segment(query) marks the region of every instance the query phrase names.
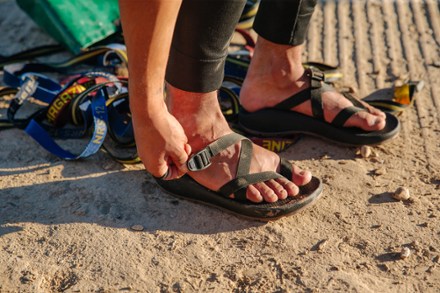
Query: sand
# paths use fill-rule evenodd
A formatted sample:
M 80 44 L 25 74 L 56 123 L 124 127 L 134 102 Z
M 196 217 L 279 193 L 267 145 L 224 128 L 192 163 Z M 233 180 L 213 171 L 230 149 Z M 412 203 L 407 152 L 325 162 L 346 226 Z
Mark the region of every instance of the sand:
M 418 95 L 414 106 L 401 115 L 402 130 L 398 138 L 372 149 L 378 157 L 365 159 L 356 154 L 357 148 L 340 146 L 306 136 L 280 155 L 310 170 L 324 181 L 324 196 L 314 206 L 296 215 L 265 224 L 241 219 L 215 209 L 176 199 L 158 189 L 153 180 L 139 164 L 134 166 L 117 164 L 103 152 L 82 161 L 67 162 L 50 155 L 19 129 L 0 131 L 0 292 L 336 292 L 440 292 L 440 85 L 440 9 L 438 1 L 363 1 L 319 1 L 310 27 L 304 59 L 338 64 L 345 75 L 341 84 L 353 87 L 358 94 L 364 96 L 378 89 L 391 86 L 397 79 L 425 80 L 425 87 Z M 13 0 L 1 0 L 0 5 L 0 50 L 5 56 L 38 45 L 55 43 L 21 12 Z M 411 199 L 404 202 L 394 200 L 391 195 L 400 185 L 409 188 Z M 409 248 L 411 255 L 405 259 L 399 258 L 403 247 Z M 134 225 L 143 225 L 144 231 L 134 231 L 129 228 Z

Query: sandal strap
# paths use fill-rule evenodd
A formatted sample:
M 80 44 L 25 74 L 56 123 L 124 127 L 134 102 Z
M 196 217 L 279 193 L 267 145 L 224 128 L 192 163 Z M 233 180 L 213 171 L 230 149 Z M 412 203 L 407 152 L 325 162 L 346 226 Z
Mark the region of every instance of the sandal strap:
M 310 99 L 310 88 L 308 88 L 282 101 L 273 107 L 276 109 L 283 110 L 289 110 L 297 106 Z
M 236 199 L 242 201 L 246 201 L 246 190 L 249 185 L 274 179 L 283 177 L 291 178 L 292 170 L 291 164 L 286 159 L 281 159 L 281 169 L 280 174 L 271 171 L 249 174 L 252 157 L 253 145 L 249 139 L 237 133 L 231 133 L 220 138 L 192 156 L 187 162 L 187 166 L 190 171 L 199 171 L 208 168 L 211 164 L 211 158 L 218 154 L 222 151 L 240 141 L 241 141 L 241 147 L 237 169 L 235 178 L 222 186 L 218 191 L 218 193 L 225 197 L 229 197 L 233 193 Z
M 365 109 L 363 108 L 352 106 L 351 106 L 341 110 L 336 116 L 331 123 L 336 126 L 340 126 L 342 127 L 348 119 L 354 115 L 356 113 L 361 111 L 365 111 Z
M 247 187 L 252 184 L 263 182 L 270 180 L 284 177 L 290 180 L 292 177 L 292 164 L 287 160 L 281 157 L 280 166 L 280 173 L 269 171 L 257 173 L 238 176 L 234 179 L 222 186 L 218 192 L 225 197 L 229 197 L 229 195 L 234 194 L 237 200 L 243 201 L 247 200 L 246 195 Z
M 363 109 L 367 109 L 360 101 L 348 92 L 342 92 L 342 95 L 351 102 L 356 107 Z
M 281 158 L 280 165 L 280 171 L 279 173 L 283 176 L 289 180 L 291 180 L 293 173 L 292 167 L 292 163 L 289 161 L 283 158 Z
M 342 95 L 347 99 L 354 105 L 341 110 L 336 116 L 331 123 L 334 125 L 342 127 L 348 119 L 354 115 L 356 113 L 362 111 L 367 111 L 367 109 L 361 102 L 348 92 L 342 92 Z
M 252 184 L 263 182 L 273 179 L 282 178 L 283 176 L 275 172 L 271 171 L 265 171 L 267 172 L 254 173 L 236 177 L 236 178 L 223 185 L 218 191 L 221 195 L 228 198 L 231 194 L 235 194 L 235 199 L 241 201 L 246 201 L 246 195 L 247 187 Z
M 240 177 L 249 174 L 250 167 L 252 159 L 253 149 L 253 145 L 252 141 L 246 138 L 247 139 L 242 140 L 241 143 L 241 147 L 238 164 L 237 166 L 236 177 Z
M 309 78 L 310 76 L 311 84 L 310 88 L 304 90 L 292 96 L 278 104 L 273 108 L 285 110 L 288 110 L 310 99 L 313 117 L 325 121 L 324 112 L 324 108 L 322 100 L 322 93 L 330 91 L 334 91 L 333 87 L 325 83 L 325 76 L 323 72 L 315 69 L 307 69 L 306 73 Z M 336 116 L 331 123 L 337 126 L 343 126 L 348 119 L 356 113 L 360 111 L 368 111 L 368 109 L 356 98 L 348 92 L 342 92 L 343 96 L 350 101 L 354 105 L 341 110 Z
M 332 87 L 324 83 L 325 79 L 324 73 L 316 69 L 306 69 L 306 74 L 310 79 L 310 87 L 292 96 L 276 105 L 274 108 L 284 110 L 289 110 L 294 107 L 301 104 L 307 100 L 311 100 L 311 104 L 313 116 L 318 119 L 324 120 L 324 113 L 322 99 L 322 93 L 329 91 L 335 91 Z
M 211 165 L 211 158 L 227 148 L 233 145 L 237 142 L 241 140 L 250 140 L 245 137 L 236 133 L 232 133 L 222 137 L 210 144 L 206 147 L 197 153 L 192 155 L 190 159 L 187 162 L 187 166 L 190 171 L 199 171 L 205 169 Z M 246 168 L 246 155 L 243 163 L 239 162 L 239 166 L 242 170 Z M 243 149 L 242 147 L 241 153 L 243 153 Z M 246 146 L 250 143 L 245 143 Z M 249 160 L 249 167 L 250 165 L 250 158 Z
M 323 108 L 322 97 L 321 95 L 323 91 L 319 88 L 314 88 L 316 89 L 311 89 L 310 99 L 311 101 L 311 105 L 313 117 L 318 118 L 316 119 L 324 120 L 324 112 Z

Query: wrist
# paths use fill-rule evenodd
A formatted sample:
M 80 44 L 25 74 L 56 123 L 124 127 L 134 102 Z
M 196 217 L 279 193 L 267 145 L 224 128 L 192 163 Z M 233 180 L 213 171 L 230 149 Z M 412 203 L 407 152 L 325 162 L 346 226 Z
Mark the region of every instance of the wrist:
M 160 116 L 165 114 L 163 113 L 169 113 L 167 106 L 164 99 L 163 94 L 152 97 L 152 94 L 146 97 L 143 95 L 146 98 L 140 98 L 143 96 L 137 95 L 130 95 L 130 110 L 133 116 L 138 116 L 147 119 L 151 117 L 155 117 Z M 131 98 L 135 96 L 137 98 Z

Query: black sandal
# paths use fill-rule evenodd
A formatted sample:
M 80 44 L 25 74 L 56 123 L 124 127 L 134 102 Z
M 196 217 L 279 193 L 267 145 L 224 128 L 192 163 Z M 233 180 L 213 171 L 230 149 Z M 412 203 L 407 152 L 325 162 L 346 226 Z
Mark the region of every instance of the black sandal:
M 334 91 L 334 88 L 324 82 L 325 78 L 323 73 L 314 69 L 307 69 L 306 73 L 311 79 L 311 86 L 276 105 L 272 108 L 268 108 L 253 112 L 248 112 L 241 108 L 239 115 L 239 124 L 245 131 L 258 136 L 283 136 L 301 133 L 313 135 L 338 143 L 349 145 L 369 145 L 381 143 L 396 136 L 400 129 L 400 124 L 398 119 L 390 113 L 386 113 L 386 126 L 381 131 L 366 131 L 359 128 L 351 127 L 343 127 L 344 124 L 351 116 L 360 111 L 368 111 L 368 109 L 358 100 L 348 93 L 341 93 L 354 105 L 341 110 L 331 122 L 326 122 L 324 118 L 324 113 L 321 96 L 323 92 L 330 91 Z M 307 100 L 311 100 L 313 117 L 292 111 L 291 109 Z
M 322 193 L 322 185 L 320 180 L 314 176 L 308 184 L 299 187 L 300 191 L 298 195 L 294 197 L 288 197 L 273 203 L 264 202 L 260 203 L 254 203 L 246 199 L 246 191 L 248 186 L 252 184 L 278 178 L 285 177 L 291 181 L 292 175 L 292 165 L 286 159 L 281 159 L 281 169 L 280 174 L 271 171 L 251 174 L 249 172 L 252 156 L 252 142 L 247 138 L 235 133 L 231 133 L 220 138 L 190 158 L 187 163 L 189 171 L 199 171 L 208 168 L 211 163 L 210 159 L 222 151 L 240 141 L 241 141 L 241 150 L 236 174 L 236 178 L 225 184 L 217 191 L 213 191 L 201 185 L 187 175 L 175 180 L 165 180 L 161 178 L 156 178 L 157 183 L 167 192 L 178 197 L 191 200 L 226 210 L 242 217 L 266 221 L 274 220 L 284 216 L 290 215 L 312 204 L 319 198 Z M 230 194 L 234 194 L 234 198 L 230 198 Z

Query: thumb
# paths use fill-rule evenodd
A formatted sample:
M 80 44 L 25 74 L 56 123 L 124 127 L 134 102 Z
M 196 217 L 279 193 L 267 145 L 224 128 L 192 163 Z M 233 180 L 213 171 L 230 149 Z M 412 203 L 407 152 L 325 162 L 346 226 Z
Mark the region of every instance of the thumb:
M 190 145 L 189 144 L 185 144 L 184 146 L 184 150 L 186 154 L 186 158 L 184 162 L 182 164 L 178 165 L 177 166 L 180 172 L 183 173 L 187 173 L 189 171 L 187 167 L 187 162 L 191 153 L 192 149 Z
M 174 164 L 181 172 L 186 173 L 188 170 L 186 166 L 186 164 L 189 158 L 189 156 L 191 152 L 191 147 L 189 144 L 185 144 L 183 148 L 183 151 L 178 154 L 175 154 L 171 157 L 172 161 Z
M 165 180 L 170 180 L 179 178 L 189 171 L 188 170 L 186 164 L 187 161 L 191 152 L 191 147 L 189 144 L 185 144 L 184 147 L 184 152 L 181 152 L 177 155 L 170 156 L 169 159 L 167 166 L 167 172 L 163 174 L 166 174 L 161 178 Z
M 184 147 L 184 149 L 188 156 L 191 154 L 192 149 L 190 145 L 189 144 L 185 144 Z

